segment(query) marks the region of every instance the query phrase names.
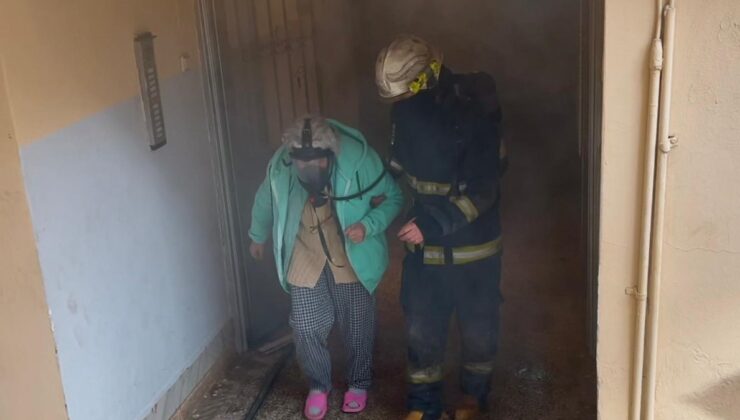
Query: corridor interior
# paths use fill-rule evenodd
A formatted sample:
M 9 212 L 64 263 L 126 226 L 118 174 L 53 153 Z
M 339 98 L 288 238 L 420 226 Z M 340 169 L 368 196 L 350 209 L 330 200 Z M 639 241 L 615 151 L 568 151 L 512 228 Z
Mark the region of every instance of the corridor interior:
M 375 54 L 398 33 L 414 33 L 441 47 L 446 65 L 456 72 L 486 71 L 496 78 L 503 108 L 510 167 L 503 181 L 502 206 L 505 248 L 502 287 L 504 298 L 500 347 L 495 370 L 490 419 L 549 419 L 586 420 L 596 418 L 595 364 L 590 346 L 593 311 L 586 263 L 585 160 L 591 138 L 582 131 L 583 90 L 584 1 L 558 0 L 544 3 L 518 0 L 470 1 L 463 6 L 443 0 L 350 2 L 339 0 L 214 0 L 209 3 L 213 14 L 228 124 L 230 158 L 237 209 L 246 300 L 247 338 L 254 347 L 287 321 L 287 299 L 277 285 L 271 260 L 257 264 L 247 257 L 249 213 L 256 186 L 263 178 L 265 163 L 279 142 L 279 131 L 294 118 L 308 111 L 321 113 L 359 128 L 382 156 L 387 153 L 389 107 L 378 100 L 373 81 Z M 377 293 L 379 322 L 375 355 L 375 381 L 367 411 L 357 418 L 378 419 L 400 418 L 404 412 L 405 356 L 404 322 L 399 302 L 400 264 L 404 251 L 395 238 L 396 225 L 387 231 L 392 248 L 392 263 Z M 263 378 L 277 356 L 246 353 L 189 408 L 185 418 L 242 419 Z M 257 418 L 268 419 L 301 419 L 305 385 L 295 362 L 291 360 L 277 379 Z M 457 398 L 458 341 L 453 327 L 449 342 L 447 382 L 449 404 Z M 333 336 L 336 390 L 344 388 L 340 340 Z M 339 412 L 341 392 L 332 393 L 329 418 L 350 418 Z

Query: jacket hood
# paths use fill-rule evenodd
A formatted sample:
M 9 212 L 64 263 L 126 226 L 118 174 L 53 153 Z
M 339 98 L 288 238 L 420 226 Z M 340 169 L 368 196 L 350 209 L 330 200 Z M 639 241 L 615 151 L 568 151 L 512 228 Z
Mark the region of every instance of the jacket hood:
M 367 142 L 364 136 L 357 130 L 332 119 L 328 119 L 329 123 L 340 138 L 339 149 L 339 155 L 337 158 L 337 167 L 338 171 L 342 176 L 349 177 L 359 168 L 367 156 L 368 150 Z

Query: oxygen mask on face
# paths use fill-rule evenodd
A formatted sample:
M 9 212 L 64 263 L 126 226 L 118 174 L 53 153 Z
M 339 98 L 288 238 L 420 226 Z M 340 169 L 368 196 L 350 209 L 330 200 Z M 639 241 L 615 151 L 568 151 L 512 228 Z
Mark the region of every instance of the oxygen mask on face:
M 326 202 L 326 198 L 330 182 L 331 168 L 331 157 L 327 157 L 306 161 L 294 159 L 294 166 L 298 174 L 299 181 L 304 188 L 308 191 L 315 205 L 318 207 L 322 205 Z
M 313 147 L 312 135 L 310 119 L 305 119 L 302 136 L 302 144 L 300 148 L 296 147 L 292 148 L 290 155 L 297 172 L 300 184 L 310 193 L 310 198 L 315 207 L 319 207 L 325 204 L 327 200 L 328 190 L 330 183 L 331 172 L 334 154 L 330 149 L 319 148 Z

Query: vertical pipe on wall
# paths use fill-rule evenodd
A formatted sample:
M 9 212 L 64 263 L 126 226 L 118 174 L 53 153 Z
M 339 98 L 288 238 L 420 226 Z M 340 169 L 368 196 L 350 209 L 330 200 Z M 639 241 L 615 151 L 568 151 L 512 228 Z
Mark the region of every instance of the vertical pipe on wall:
M 662 26 L 662 0 L 656 0 L 656 14 L 655 33 L 651 44 L 648 118 L 646 132 L 644 185 L 643 186 L 643 203 L 641 219 L 641 234 L 639 268 L 639 275 L 636 287 L 629 290 L 636 300 L 635 330 L 630 409 L 630 420 L 639 420 L 640 416 L 643 384 L 644 347 L 646 323 L 651 231 L 654 183 L 655 162 L 658 126 L 661 71 L 663 67 L 663 47 L 661 38 Z
M 645 175 L 640 262 L 638 284 L 629 291 L 637 300 L 635 337 L 633 363 L 630 420 L 654 420 L 657 365 L 657 353 L 662 252 L 668 152 L 673 148 L 673 139 L 669 137 L 672 76 L 675 30 L 675 11 L 674 0 L 667 0 L 665 7 L 662 0 L 656 0 L 657 12 L 656 32 L 653 41 L 652 52 L 645 166 Z
M 656 162 L 656 180 L 654 200 L 655 201 L 652 228 L 653 232 L 651 245 L 649 287 L 650 304 L 648 310 L 648 323 L 645 366 L 645 404 L 644 411 L 646 420 L 653 420 L 655 415 L 655 401 L 657 366 L 657 357 L 661 278 L 662 274 L 662 259 L 665 201 L 668 155 L 674 144 L 669 132 L 670 128 L 671 98 L 675 29 L 676 12 L 673 0 L 668 0 L 665 10 L 664 24 L 665 60 L 661 82 L 660 97 L 660 113 L 658 131 L 658 143 L 659 151 Z

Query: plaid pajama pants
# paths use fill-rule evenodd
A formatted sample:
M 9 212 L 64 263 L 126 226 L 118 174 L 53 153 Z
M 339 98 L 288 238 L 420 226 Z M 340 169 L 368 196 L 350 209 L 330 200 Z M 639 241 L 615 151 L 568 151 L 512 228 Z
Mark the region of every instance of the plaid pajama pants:
M 323 270 L 318 282 L 314 288 L 292 286 L 290 324 L 293 330 L 297 358 L 311 389 L 326 392 L 332 389 L 331 370 L 331 361 L 327 343 L 328 336 L 335 322 L 339 325 L 343 337 L 348 363 L 348 375 L 347 380 L 350 387 L 360 389 L 369 389 L 372 378 L 372 356 L 375 328 L 375 299 L 361 283 L 343 284 L 336 284 L 331 270 L 327 264 Z

